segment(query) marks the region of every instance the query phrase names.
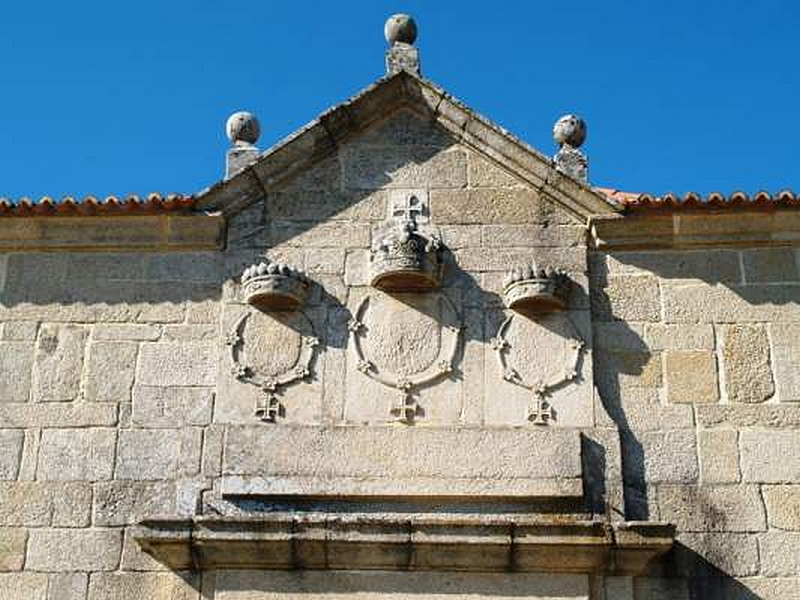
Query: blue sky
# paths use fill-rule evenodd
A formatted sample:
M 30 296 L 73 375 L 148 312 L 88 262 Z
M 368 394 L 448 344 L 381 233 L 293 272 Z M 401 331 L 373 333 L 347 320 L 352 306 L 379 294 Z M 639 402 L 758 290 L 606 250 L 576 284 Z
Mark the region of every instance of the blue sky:
M 223 124 L 230 113 L 240 109 L 255 111 L 263 126 L 260 144 L 263 149 L 383 75 L 383 22 L 393 12 L 410 12 L 418 22 L 423 74 L 472 107 L 545 153 L 552 154 L 551 124 L 562 114 L 573 111 L 587 119 L 591 182 L 595 185 L 660 194 L 666 192 L 800 189 L 800 111 L 797 100 L 800 90 L 800 4 L 796 0 L 631 2 L 465 1 L 394 2 L 355 0 L 344 2 L 196 1 L 70 2 L 3 2 L 0 8 L 0 68 L 3 84 L 0 105 L 0 197 L 199 191 L 222 177 L 226 144 Z

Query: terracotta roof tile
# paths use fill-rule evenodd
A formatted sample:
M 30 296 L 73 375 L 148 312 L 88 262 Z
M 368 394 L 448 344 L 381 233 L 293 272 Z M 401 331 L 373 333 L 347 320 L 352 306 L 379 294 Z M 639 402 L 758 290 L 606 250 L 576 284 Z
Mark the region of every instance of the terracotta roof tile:
M 669 211 L 680 210 L 706 210 L 743 208 L 770 209 L 780 207 L 800 207 L 800 198 L 790 190 L 781 191 L 776 194 L 760 191 L 752 196 L 740 191 L 727 195 L 717 192 L 713 192 L 704 197 L 698 193 L 690 192 L 680 196 L 670 193 L 663 196 L 654 196 L 650 194 L 638 194 L 603 188 L 595 188 L 616 203 L 622 206 L 628 212 L 639 212 L 659 210 Z
M 61 216 L 124 215 L 149 215 L 180 211 L 186 212 L 193 207 L 195 200 L 193 196 L 174 194 L 162 195 L 155 192 L 144 197 L 129 195 L 124 197 L 110 196 L 100 200 L 90 195 L 79 200 L 69 196 L 57 201 L 47 196 L 35 202 L 26 197 L 14 202 L 0 197 L 0 217 Z

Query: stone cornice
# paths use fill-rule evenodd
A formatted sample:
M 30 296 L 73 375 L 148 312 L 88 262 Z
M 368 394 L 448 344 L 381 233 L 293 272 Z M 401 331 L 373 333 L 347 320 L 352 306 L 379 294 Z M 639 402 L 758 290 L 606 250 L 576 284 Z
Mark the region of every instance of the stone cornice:
M 593 217 L 590 221 L 591 245 L 598 250 L 626 250 L 676 248 L 728 247 L 800 244 L 800 211 L 792 208 L 752 209 L 723 208 L 673 212 L 665 211 L 644 212 L 625 215 L 602 215 Z
M 225 222 L 222 216 L 199 214 L 160 214 L 140 216 L 40 216 L 7 218 L 0 221 L 0 252 L 69 250 L 74 251 L 120 251 L 133 250 L 156 251 L 189 250 L 214 250 L 224 247 Z
M 134 535 L 143 550 L 173 569 L 354 569 L 528 572 L 615 574 L 636 575 L 644 573 L 649 563 L 672 547 L 675 527 L 666 524 L 638 522 L 609 524 L 596 521 L 579 521 L 560 516 L 538 517 L 471 515 L 443 516 L 415 516 L 388 514 L 316 513 L 269 513 L 262 516 L 234 518 L 204 517 L 182 520 L 148 520 L 136 527 Z

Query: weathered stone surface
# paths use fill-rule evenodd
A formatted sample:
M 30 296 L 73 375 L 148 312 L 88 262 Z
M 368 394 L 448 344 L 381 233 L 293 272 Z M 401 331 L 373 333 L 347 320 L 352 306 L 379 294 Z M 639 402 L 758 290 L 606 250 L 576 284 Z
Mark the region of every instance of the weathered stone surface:
M 134 538 L 132 533 L 133 529 L 129 528 L 125 530 L 120 567 L 121 571 L 169 571 L 168 567 L 150 555 L 143 551 L 140 545 Z
M 512 174 L 495 163 L 491 162 L 474 152 L 468 152 L 468 183 L 470 187 L 486 187 L 490 188 L 517 187 L 521 186 L 523 182 Z
M 218 283 L 221 279 L 221 263 L 223 258 L 218 252 L 174 252 L 170 253 L 153 253 L 144 255 L 144 279 L 151 281 L 176 281 L 198 283 Z
M 765 512 L 757 486 L 749 485 L 659 485 L 657 494 L 661 520 L 676 524 L 679 531 L 690 532 L 728 531 L 747 532 L 763 531 L 766 527 Z
M 203 323 L 199 324 L 170 324 L 165 326 L 163 332 L 163 341 L 179 341 L 208 340 L 217 339 L 219 335 L 218 324 L 214 323 Z
M 0 573 L 0 590 L 3 590 L 4 600 L 47 600 L 48 578 L 46 574 L 32 573 L 26 572 L 24 573 Z
M 658 388 L 632 388 L 615 397 L 599 397 L 595 403 L 595 413 L 596 427 L 618 427 L 623 430 L 639 432 L 694 428 L 695 424 L 692 406 L 663 404 L 659 401 Z
M 699 349 L 712 350 L 714 346 L 714 332 L 711 325 L 682 325 L 654 323 L 646 325 L 644 337 L 647 346 L 651 351 L 664 350 L 686 350 Z
M 0 402 L 27 402 L 29 398 L 33 357 L 33 344 L 22 342 L 0 342 Z
M 788 532 L 770 531 L 758 537 L 759 552 L 761 564 L 761 574 L 768 576 L 794 576 L 800 573 L 800 533 L 794 532 Z
M 94 402 L 100 401 L 123 402 L 129 402 L 133 383 L 138 345 L 134 342 L 112 341 L 114 342 L 95 342 L 90 344 L 86 369 L 86 375 L 84 389 L 84 396 L 86 400 Z
M 155 341 L 161 336 L 161 327 L 157 325 L 143 324 L 107 324 L 97 323 L 92 330 L 92 339 L 97 340 L 118 340 L 141 341 Z
M 410 600 L 414 599 L 449 600 L 455 597 L 497 600 L 524 597 L 533 600 L 586 600 L 589 596 L 588 577 L 580 575 L 517 574 L 437 573 L 343 572 L 321 572 L 317 571 L 299 572 L 220 571 L 217 576 L 217 600 L 288 600 L 302 596 L 308 600 L 346 600 L 352 598 L 354 590 L 365 590 L 357 595 L 364 600 Z
M 671 250 L 657 251 L 617 252 L 607 254 L 607 266 L 609 274 L 623 274 L 650 273 L 664 279 L 701 279 L 707 282 L 717 282 L 737 284 L 743 283 L 738 250 L 723 250 L 703 249 L 690 251 L 677 251 Z
M 24 321 L 15 322 L 11 321 L 3 324 L 2 329 L 2 335 L 0 339 L 11 341 L 32 341 L 36 339 L 39 324 L 35 321 L 28 322 Z
M 122 529 L 33 529 L 29 531 L 28 550 L 25 569 L 33 571 L 107 571 L 114 570 L 118 567 L 121 553 Z
M 120 430 L 116 470 L 115 475 L 117 479 L 151 480 L 169 479 L 196 474 L 199 470 L 200 461 L 202 430 L 200 428 L 136 430 Z
M 86 328 L 76 326 L 43 324 L 40 328 L 36 346 L 32 393 L 34 401 L 47 402 L 70 401 L 76 399 L 80 392 L 80 379 L 83 362 Z
M 78 428 L 95 426 L 100 427 L 117 425 L 117 406 L 106 403 L 34 403 L 20 404 L 14 403 L 4 404 L 0 403 L 0 422 L 10 427 L 33 428 L 73 427 Z
M 38 478 L 44 480 L 78 480 L 93 481 L 112 478 L 116 438 L 116 430 L 107 428 L 94 428 L 92 429 L 47 429 L 42 432 L 38 472 Z
M 762 428 L 788 429 L 800 427 L 800 405 L 769 405 L 698 405 L 696 408 L 698 424 L 705 428 L 722 427 L 745 428 L 757 427 Z
M 738 441 L 738 432 L 734 430 L 704 430 L 698 432 L 701 480 L 702 483 L 733 483 L 740 481 Z
M 481 230 L 481 245 L 485 247 L 570 247 L 585 246 L 586 229 L 580 226 L 550 225 L 516 225 L 510 224 L 496 225 L 482 225 Z
M 632 321 L 660 321 L 660 295 L 658 281 L 655 277 L 644 275 L 639 276 L 610 276 L 601 282 L 592 279 L 592 311 L 595 317 L 601 321 L 621 320 Z
M 741 457 L 743 481 L 748 482 L 779 483 L 792 483 L 800 481 L 800 446 L 797 442 L 797 433 L 793 431 L 773 431 L 751 430 L 741 432 L 740 437 Z
M 88 586 L 89 574 L 77 572 L 73 573 L 51 574 L 48 589 L 48 600 L 85 600 Z
M 206 425 L 210 422 L 213 399 L 213 392 L 209 389 L 200 388 L 156 387 L 136 386 L 133 390 L 132 421 L 135 426 L 150 428 L 173 428 L 181 426 Z
M 324 218 L 334 221 L 377 221 L 385 217 L 386 209 L 386 192 L 382 190 L 356 190 L 346 191 L 302 190 L 289 189 L 267 194 L 265 212 L 270 221 L 317 221 Z M 251 226 L 238 233 L 235 242 L 237 246 L 253 245 L 257 240 L 261 244 L 266 239 L 273 239 L 275 235 L 272 225 L 260 231 L 257 226 Z M 284 235 L 279 239 L 287 239 Z
M 215 344 L 208 342 L 168 342 L 166 343 L 144 343 L 141 347 L 137 368 L 136 381 L 138 385 L 165 386 L 214 386 L 216 379 L 216 370 L 217 350 Z
M 771 398 L 775 390 L 770 362 L 770 349 L 766 330 L 761 326 L 734 325 L 726 328 L 723 345 L 723 356 L 725 368 L 725 386 L 729 402 L 746 403 L 761 403 Z
M 662 291 L 664 307 L 664 321 L 668 323 L 735 323 L 764 322 L 795 323 L 800 321 L 800 285 L 766 285 L 731 286 L 710 285 L 704 284 L 676 284 L 662 285 Z
M 652 483 L 667 482 L 695 482 L 698 478 L 697 451 L 695 434 L 694 430 L 674 430 L 661 432 L 645 432 L 639 438 L 643 449 L 644 459 L 644 471 L 647 481 Z
M 83 527 L 89 525 L 92 496 L 91 484 L 83 483 L 2 482 L 0 483 L 0 526 L 16 526 L 45 527 L 49 525 L 60 527 Z
M 687 582 L 684 578 L 661 578 L 648 576 L 634 579 L 635 598 L 638 600 L 690 600 L 689 592 Z M 614 600 L 611 597 L 606 600 Z
M 503 190 L 493 189 L 446 190 L 431 190 L 430 197 L 432 221 L 438 224 L 548 224 L 554 219 L 554 208 L 534 190 L 529 188 L 508 188 Z
M 767 516 L 770 527 L 787 530 L 800 531 L 800 485 L 781 485 L 779 486 L 763 486 L 762 491 L 767 510 Z
M 796 282 L 800 281 L 800 266 L 796 261 L 795 254 L 796 250 L 792 247 L 785 247 L 781 248 L 764 248 L 747 250 L 743 252 L 743 261 L 746 283 Z
M 16 429 L 0 429 L 0 480 L 12 480 L 17 478 L 19 470 L 24 438 L 24 431 Z
M 729 576 L 739 577 L 758 574 L 758 545 L 754 536 L 740 533 L 720 532 L 721 533 L 691 533 L 679 534 L 678 541 L 702 559 L 699 560 L 690 553 L 683 553 L 678 562 L 678 569 L 680 573 L 690 578 L 707 577 L 714 576 L 721 571 Z
M 780 401 L 785 402 L 800 402 L 800 324 L 790 324 L 770 325 L 770 332 L 773 344 L 773 360 L 775 371 L 775 379 Z
M 27 530 L 18 528 L 0 528 L 0 571 L 18 571 L 22 569 L 24 562 L 27 537 Z
M 661 355 L 637 351 L 616 351 L 604 350 L 596 352 L 594 362 L 595 366 L 594 373 L 595 382 L 602 397 L 608 401 L 615 403 L 619 402 L 620 393 L 629 389 L 652 388 L 662 387 L 662 362 Z
M 397 146 L 386 147 L 355 144 L 347 146 L 342 151 L 344 186 L 349 189 L 372 189 L 401 187 L 418 188 L 424 187 L 437 188 L 464 188 L 467 183 L 466 153 L 460 147 L 444 150 L 434 146 L 421 146 L 411 145 L 403 147 Z
M 578 248 L 553 248 L 549 247 L 536 249 L 528 247 L 488 248 L 465 248 L 454 252 L 456 263 L 460 269 L 472 272 L 495 271 L 507 271 L 510 265 L 519 265 L 532 263 L 550 265 L 557 268 L 574 273 L 582 273 L 585 268 L 585 252 Z
M 197 576 L 186 573 L 119 573 L 97 573 L 90 578 L 88 600 L 140 600 L 144 598 L 151 600 L 199 600 L 199 582 Z
M 760 577 L 756 578 L 744 578 L 734 581 L 727 581 L 724 600 L 750 600 L 756 598 L 774 600 L 795 600 L 797 596 L 797 591 L 800 586 L 800 577 L 779 578 L 767 577 Z
M 133 524 L 156 515 L 161 516 L 174 514 L 176 491 L 174 482 L 150 482 L 110 481 L 95 484 L 94 489 L 93 514 L 93 523 L 97 526 L 116 526 Z
M 257 475 L 257 482 L 230 479 L 229 491 L 235 485 L 239 490 L 260 488 L 277 494 L 410 495 L 554 495 L 571 494 L 581 471 L 578 431 L 563 429 L 514 429 L 510 430 L 436 429 L 380 427 L 296 427 L 266 428 L 254 426 L 228 428 L 222 472 L 228 475 Z
M 665 352 L 665 362 L 667 397 L 668 401 L 672 403 L 702 403 L 717 402 L 719 398 L 716 358 L 712 351 L 694 350 L 677 351 L 673 350 Z

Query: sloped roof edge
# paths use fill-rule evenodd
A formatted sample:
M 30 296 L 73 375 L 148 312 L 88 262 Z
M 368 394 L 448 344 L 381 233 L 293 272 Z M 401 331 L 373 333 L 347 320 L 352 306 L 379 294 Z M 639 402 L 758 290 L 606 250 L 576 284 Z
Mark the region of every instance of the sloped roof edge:
M 557 171 L 549 158 L 468 107 L 431 81 L 404 71 L 380 79 L 348 100 L 332 108 L 262 153 L 253 163 L 226 180 L 221 181 L 202 191 L 196 197 L 195 209 L 220 211 L 223 215 L 233 214 L 256 201 L 279 184 L 334 152 L 340 144 L 382 117 L 402 107 L 409 107 L 436 121 L 460 142 L 500 165 L 578 218 L 585 221 L 592 215 L 615 213 L 620 209 L 605 197 L 585 184 Z

